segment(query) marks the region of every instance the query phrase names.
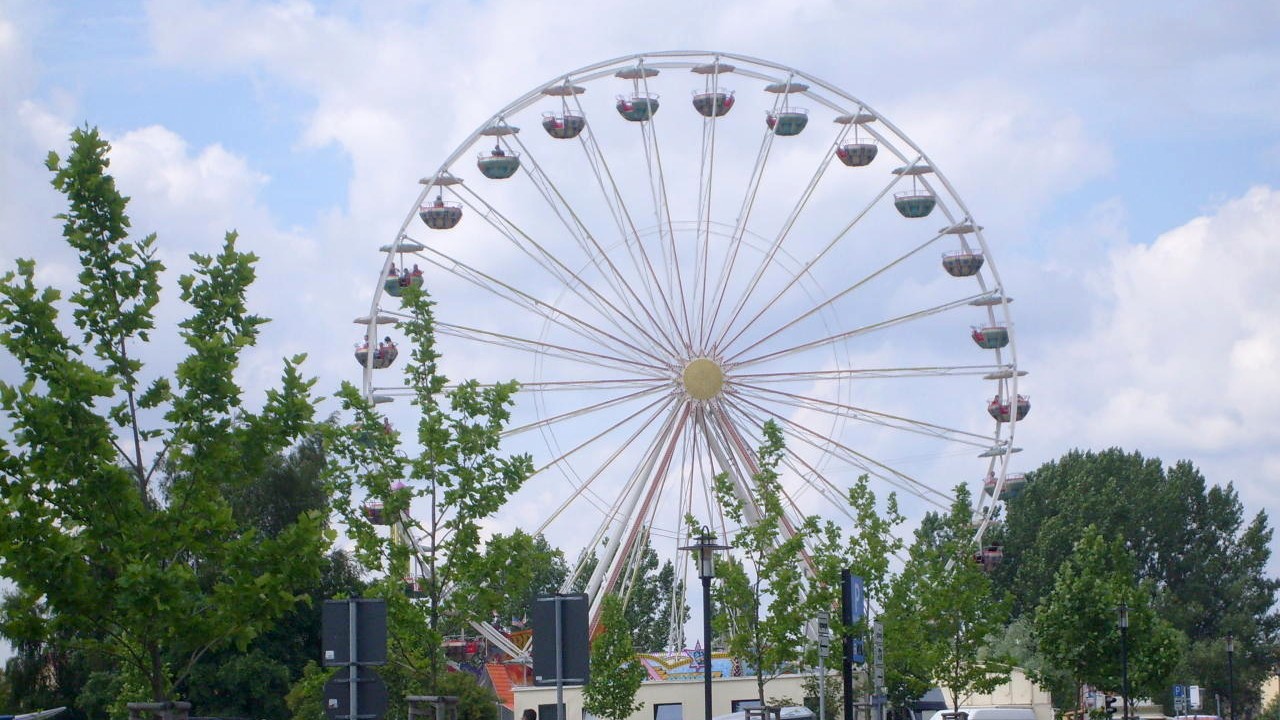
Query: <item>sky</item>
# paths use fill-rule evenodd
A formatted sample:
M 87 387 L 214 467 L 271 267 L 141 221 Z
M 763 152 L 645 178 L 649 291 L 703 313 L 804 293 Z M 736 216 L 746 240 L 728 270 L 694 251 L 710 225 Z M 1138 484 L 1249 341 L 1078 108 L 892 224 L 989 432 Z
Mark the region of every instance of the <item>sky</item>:
M 272 385 L 283 357 L 305 352 L 321 395 L 361 378 L 350 353 L 384 266 L 377 247 L 392 242 L 421 189 L 418 184 L 501 107 L 577 68 L 624 55 L 674 49 L 702 49 L 763 58 L 824 80 L 866 102 L 924 150 L 981 224 L 1011 303 L 1019 363 L 1034 410 L 1017 428 L 1018 454 L 1009 470 L 1029 470 L 1070 450 L 1120 447 L 1167 461 L 1191 460 L 1212 484 L 1235 484 L 1249 518 L 1259 510 L 1280 518 L 1280 298 L 1273 269 L 1280 266 L 1280 43 L 1280 5 L 1262 0 L 1226 4 L 1074 2 L 994 3 L 682 1 L 563 3 L 519 1 L 253 2 L 39 2 L 0 0 L 0 267 L 33 256 L 43 283 L 72 282 L 75 268 L 52 217 L 62 208 L 42 162 L 49 150 L 64 151 L 72 127 L 97 125 L 112 143 L 112 171 L 128 196 L 134 228 L 157 233 L 170 287 L 191 252 L 212 252 L 230 228 L 261 258 L 251 302 L 273 320 L 240 371 L 250 397 Z M 984 421 L 982 389 L 957 383 L 928 394 L 881 397 L 886 406 L 923 418 L 973 415 L 971 429 Z M 922 459 L 890 441 L 888 454 L 936 489 L 980 480 L 986 468 L 968 454 L 964 470 L 953 453 Z M 850 356 L 868 367 L 903 367 L 943 345 L 936 323 Z M 521 274 L 518 257 L 498 251 L 480 218 L 466 217 L 457 234 L 470 253 L 513 277 Z M 471 371 L 529 377 L 517 356 L 471 348 L 446 356 L 456 377 Z M 536 485 L 494 527 L 535 524 L 554 507 L 564 485 Z M 463 319 L 492 314 L 481 298 L 437 292 L 441 314 Z M 771 175 L 766 198 L 791 197 L 809 176 L 783 159 Z M 907 276 L 875 297 L 928 296 L 945 279 Z M 595 123 L 619 168 L 638 157 L 641 147 Z M 676 121 L 692 79 L 662 95 L 673 148 L 681 137 Z M 825 220 L 841 199 L 825 176 L 810 216 Z M 954 362 L 974 362 L 965 321 L 955 320 Z M 757 146 L 725 137 L 726 168 L 753 157 Z M 537 126 L 539 106 L 529 110 L 522 139 L 552 146 Z M 161 341 L 156 365 L 174 362 L 180 350 Z M 170 328 L 183 312 L 172 302 L 159 312 Z M 573 370 L 550 363 L 544 377 L 569 377 Z M 742 118 L 759 95 L 742 90 Z M 589 430 L 567 425 L 561 444 Z M 1272 573 L 1280 573 L 1280 546 L 1273 543 Z M 565 289 L 540 289 L 549 298 L 564 297 Z M 407 419 L 402 402 L 387 415 Z

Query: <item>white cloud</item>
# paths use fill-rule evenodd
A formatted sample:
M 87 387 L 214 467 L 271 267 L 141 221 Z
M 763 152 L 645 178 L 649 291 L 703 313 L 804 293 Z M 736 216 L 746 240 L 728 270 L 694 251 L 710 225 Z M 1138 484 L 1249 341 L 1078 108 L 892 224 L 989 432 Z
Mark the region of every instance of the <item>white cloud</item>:
M 133 197 L 132 209 L 153 225 L 172 228 L 183 235 L 167 239 L 178 243 L 183 255 L 196 248 L 206 252 L 216 247 L 223 231 L 246 219 L 247 211 L 253 211 L 258 192 L 269 181 L 266 176 L 251 169 L 245 158 L 232 154 L 216 143 L 193 152 L 184 139 L 172 130 L 159 126 L 149 126 L 127 132 L 112 140 L 111 170 L 126 193 Z
M 1119 246 L 1081 289 L 1074 310 L 1089 322 L 1072 324 L 1075 338 L 1043 348 L 1034 367 L 1040 411 L 1023 436 L 1051 455 L 1070 447 L 1099 448 L 1118 445 L 1171 461 L 1185 458 L 1197 463 L 1212 483 L 1235 481 L 1253 510 L 1264 505 L 1273 519 L 1280 516 L 1274 493 L 1274 448 L 1280 441 L 1280 383 L 1275 372 L 1280 356 L 1280 292 L 1276 291 L 1275 268 L 1280 265 L 1280 245 L 1274 241 L 1274 229 L 1280 221 L 1280 191 L 1261 186 L 1159 236 L 1153 243 Z
M 992 228 L 1002 242 L 1020 243 L 1048 206 L 1074 190 L 1105 175 L 1112 168 L 1112 150 L 1088 129 L 1087 118 L 1071 107 L 999 81 L 977 81 L 914 97 L 894 108 L 892 117 L 947 175 L 981 224 Z

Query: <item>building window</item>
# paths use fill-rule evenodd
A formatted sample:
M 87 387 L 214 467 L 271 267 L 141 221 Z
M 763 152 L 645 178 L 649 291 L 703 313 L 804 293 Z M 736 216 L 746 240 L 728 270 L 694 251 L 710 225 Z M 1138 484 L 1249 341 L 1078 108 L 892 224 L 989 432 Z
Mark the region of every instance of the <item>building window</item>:
M 549 704 L 540 704 L 538 707 L 538 720 L 561 720 L 558 717 L 558 708 L 556 704 L 553 703 Z
M 749 708 L 756 708 L 761 707 L 760 701 L 756 698 L 750 698 L 752 699 L 731 700 L 731 712 L 737 712 L 745 710 Z
M 682 703 L 661 703 L 653 705 L 654 716 L 654 720 L 683 720 Z

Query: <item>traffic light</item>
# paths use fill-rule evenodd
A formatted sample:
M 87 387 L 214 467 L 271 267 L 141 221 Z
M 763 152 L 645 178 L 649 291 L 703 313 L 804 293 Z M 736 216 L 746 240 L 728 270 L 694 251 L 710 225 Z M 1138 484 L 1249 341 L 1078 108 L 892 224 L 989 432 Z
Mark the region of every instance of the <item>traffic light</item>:
M 1111 694 L 1107 694 L 1105 697 L 1104 706 L 1104 712 L 1109 716 L 1113 716 L 1117 711 L 1116 707 L 1117 697 Z

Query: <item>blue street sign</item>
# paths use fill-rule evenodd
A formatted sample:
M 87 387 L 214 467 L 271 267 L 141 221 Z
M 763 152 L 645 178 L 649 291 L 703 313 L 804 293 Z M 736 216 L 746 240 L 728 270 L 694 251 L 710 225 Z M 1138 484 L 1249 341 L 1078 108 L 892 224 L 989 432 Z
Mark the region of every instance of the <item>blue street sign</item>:
M 853 621 L 856 622 L 860 620 L 864 617 L 865 605 L 864 584 L 863 579 L 859 576 L 851 576 L 851 596 L 850 601 L 853 611 Z
M 1175 698 L 1180 698 L 1184 697 L 1185 691 L 1185 686 L 1177 684 L 1173 685 L 1173 694 Z

